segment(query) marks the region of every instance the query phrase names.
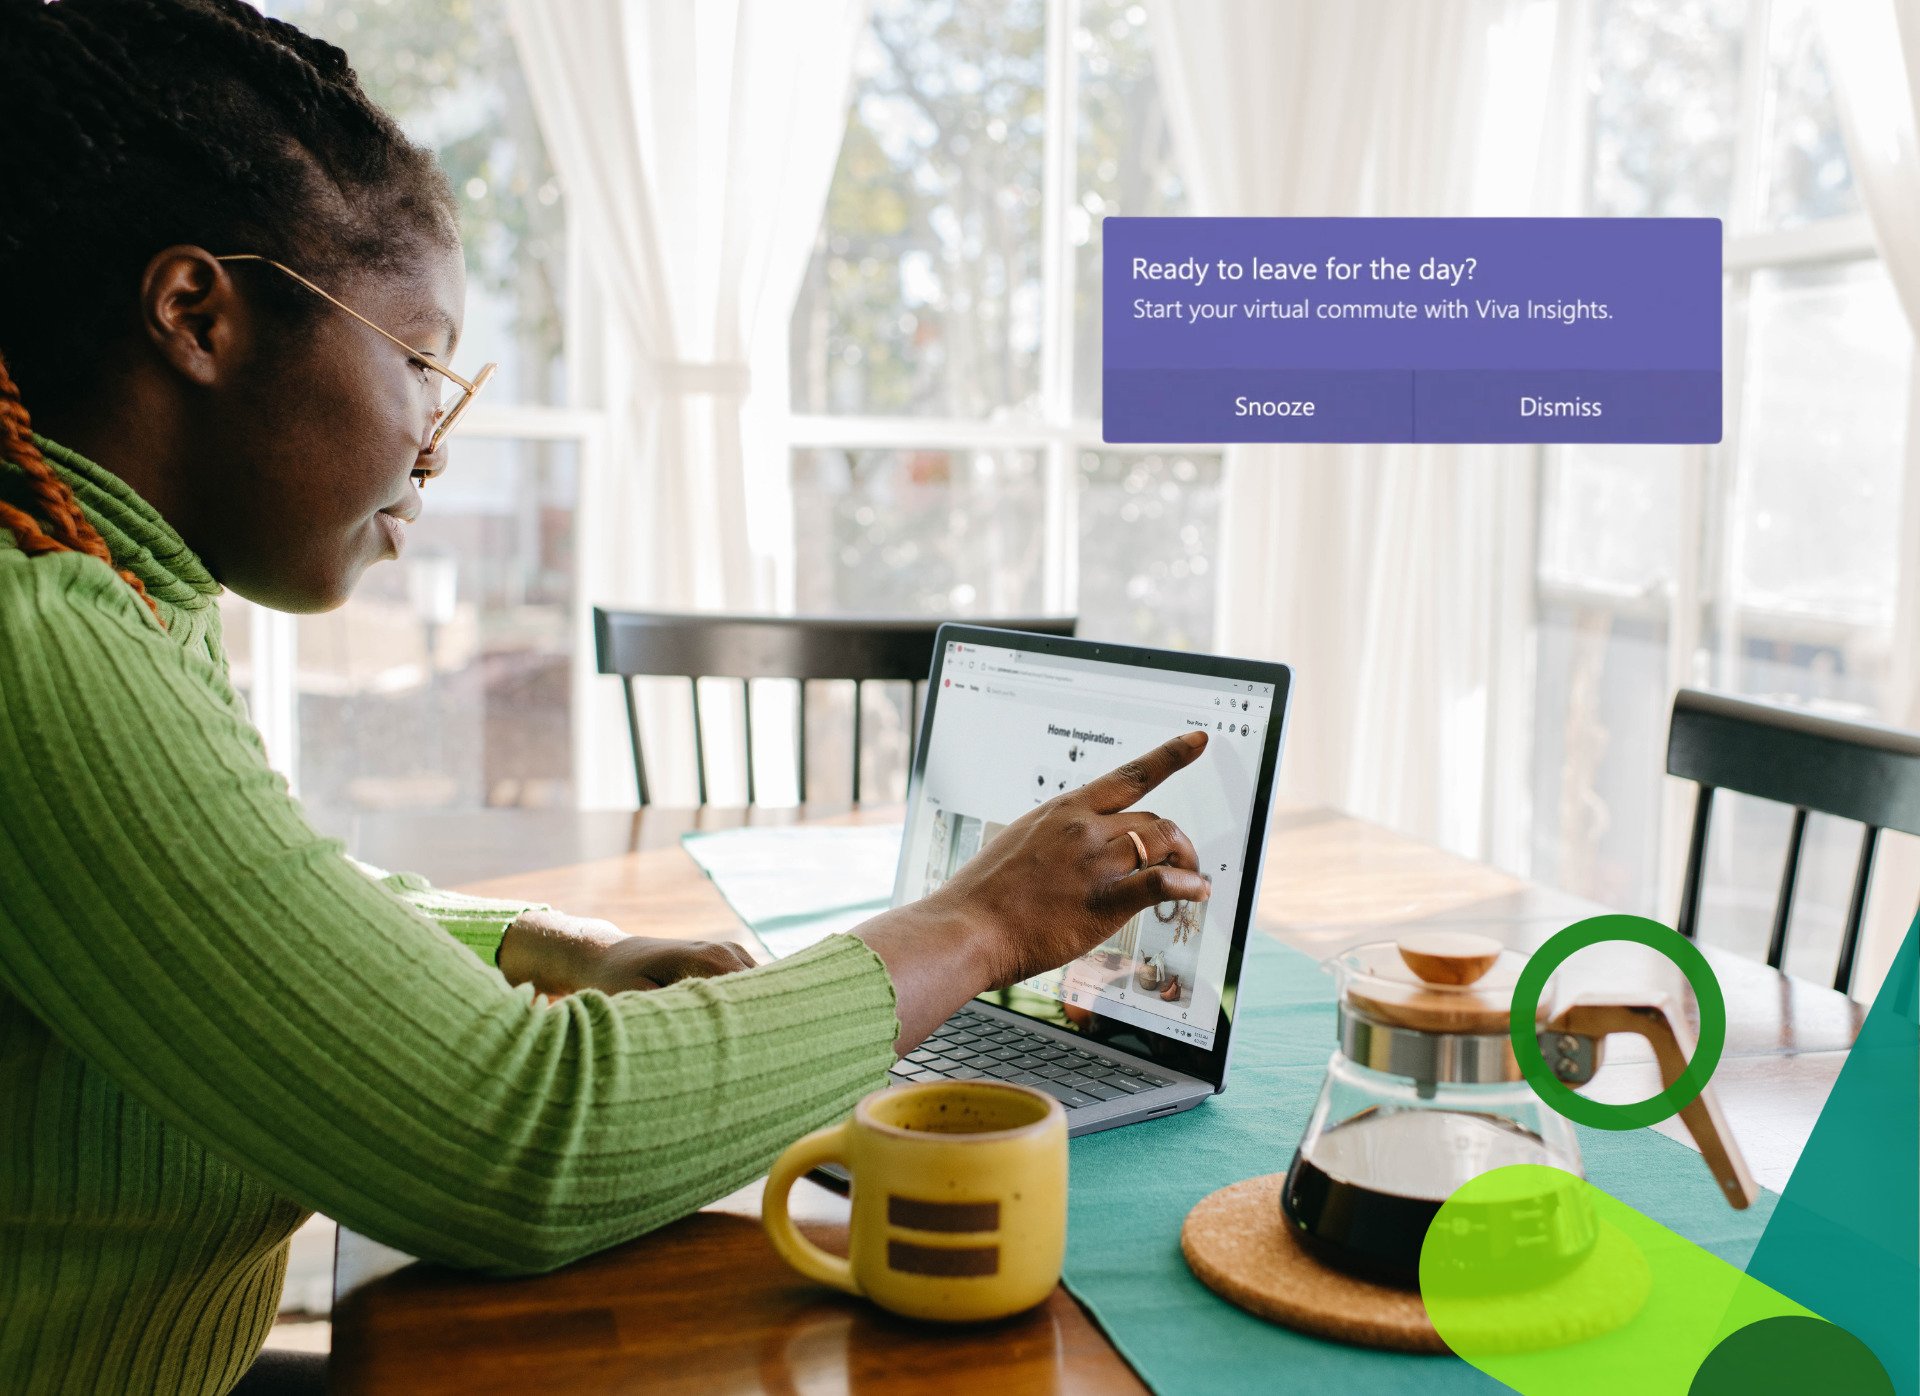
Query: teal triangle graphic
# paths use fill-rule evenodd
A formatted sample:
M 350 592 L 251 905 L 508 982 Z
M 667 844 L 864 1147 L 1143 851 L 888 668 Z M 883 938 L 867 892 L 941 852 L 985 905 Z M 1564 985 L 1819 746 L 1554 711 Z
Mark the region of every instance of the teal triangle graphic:
M 1876 1353 L 1900 1396 L 1920 1396 L 1920 1358 L 1915 1331 L 1920 1327 L 1920 1004 L 1920 923 L 1916 917 L 1747 1268 L 1750 1275 L 1854 1334 Z

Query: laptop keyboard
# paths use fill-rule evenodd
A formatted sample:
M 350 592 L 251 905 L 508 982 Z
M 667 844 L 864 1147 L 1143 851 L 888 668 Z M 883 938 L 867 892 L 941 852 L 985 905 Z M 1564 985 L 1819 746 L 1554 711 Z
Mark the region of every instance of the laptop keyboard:
M 1026 1029 L 965 1007 L 921 1045 L 891 1068 L 895 1082 L 991 1079 L 1027 1085 L 1053 1095 L 1070 1109 L 1118 1099 L 1172 1083 L 1174 1078 L 1141 1065 L 1121 1063 L 1080 1050 L 1054 1036 Z

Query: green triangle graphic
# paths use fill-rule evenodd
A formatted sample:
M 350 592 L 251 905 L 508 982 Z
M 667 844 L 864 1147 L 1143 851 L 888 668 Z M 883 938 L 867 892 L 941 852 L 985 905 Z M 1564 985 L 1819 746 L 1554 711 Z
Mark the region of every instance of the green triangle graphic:
M 1920 1324 L 1920 1006 L 1920 919 L 1916 917 L 1747 1269 L 1750 1275 L 1861 1338 L 1879 1358 L 1900 1396 L 1920 1396 L 1920 1357 L 1915 1333 Z

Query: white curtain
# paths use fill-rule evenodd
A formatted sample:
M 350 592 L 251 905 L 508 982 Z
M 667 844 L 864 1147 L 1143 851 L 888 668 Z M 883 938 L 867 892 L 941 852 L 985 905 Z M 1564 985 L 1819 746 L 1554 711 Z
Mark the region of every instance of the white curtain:
M 674 609 L 749 609 L 774 602 L 772 555 L 784 544 L 787 467 L 771 428 L 786 411 L 784 344 L 788 319 L 814 242 L 844 129 L 852 56 L 868 10 L 864 0 L 508 0 L 509 15 L 542 131 L 603 294 L 604 350 L 574 371 L 601 371 L 610 430 L 582 485 L 579 584 L 589 603 Z M 576 746 L 586 805 L 632 803 L 618 685 L 592 676 L 590 653 L 576 679 L 587 686 L 575 715 L 586 731 Z M 690 803 L 689 723 L 671 700 L 646 705 L 649 758 L 671 752 L 684 759 L 659 766 L 662 799 Z M 738 749 L 722 713 L 710 745 L 718 758 Z M 713 775 L 725 784 L 732 775 L 724 759 Z
M 1878 247 L 1916 340 L 1920 344 L 1920 104 L 1920 0 L 1853 0 L 1820 7 L 1822 31 L 1853 175 L 1871 219 Z M 1920 353 L 1916 351 L 1910 377 L 1891 669 L 1885 716 L 1895 725 L 1920 729 Z M 1865 998 L 1877 988 L 1913 915 L 1912 889 L 1920 879 L 1920 840 L 1890 834 L 1883 838 L 1854 992 Z
M 1920 151 L 1916 142 L 1916 90 L 1920 90 L 1920 0 L 1856 0 L 1821 7 L 1822 30 L 1853 175 L 1869 214 L 1881 254 L 1915 336 L 1920 342 Z M 1886 717 L 1901 726 L 1920 727 L 1920 355 L 1916 353 L 1910 384 L 1892 679 Z
M 1282 780 L 1287 798 L 1338 806 L 1466 854 L 1516 863 L 1525 856 L 1534 453 L 1528 446 L 1238 445 L 1227 452 L 1219 601 L 1221 648 L 1293 663 L 1298 683 Z M 1520 0 L 1352 0 L 1163 0 L 1153 12 L 1156 59 L 1195 214 L 1252 216 L 1508 214 L 1543 211 L 1533 190 L 1547 121 L 1554 31 L 1550 8 Z

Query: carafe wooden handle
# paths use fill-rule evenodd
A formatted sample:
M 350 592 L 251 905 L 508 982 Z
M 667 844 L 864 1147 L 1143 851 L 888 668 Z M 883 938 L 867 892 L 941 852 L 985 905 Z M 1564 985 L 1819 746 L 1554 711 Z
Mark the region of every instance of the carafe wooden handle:
M 1576 1001 L 1543 1027 L 1543 1034 L 1563 1033 L 1595 1040 L 1597 1069 L 1599 1041 L 1611 1033 L 1633 1033 L 1646 1039 L 1654 1050 L 1664 1088 L 1672 1086 L 1681 1076 L 1696 1045 L 1693 1036 L 1667 995 L 1653 994 L 1636 1001 Z M 1738 1210 L 1750 1206 L 1759 1191 L 1709 1083 L 1679 1114 L 1730 1204 Z

